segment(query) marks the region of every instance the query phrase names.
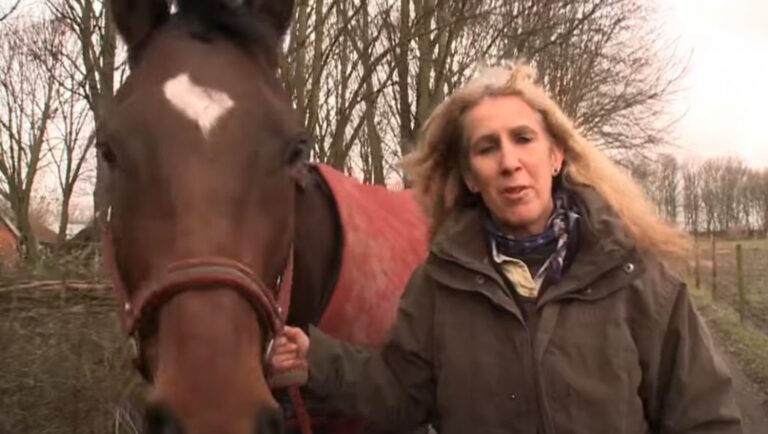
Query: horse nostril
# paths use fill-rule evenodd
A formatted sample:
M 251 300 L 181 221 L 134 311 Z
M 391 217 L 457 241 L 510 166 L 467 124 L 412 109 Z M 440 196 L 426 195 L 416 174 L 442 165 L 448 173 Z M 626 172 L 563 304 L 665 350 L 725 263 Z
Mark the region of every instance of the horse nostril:
M 183 434 L 183 431 L 179 422 L 167 409 L 160 405 L 151 404 L 147 406 L 145 416 L 145 434 Z
M 284 424 L 282 412 L 278 409 L 265 408 L 260 413 L 257 420 L 255 434 L 284 434 Z

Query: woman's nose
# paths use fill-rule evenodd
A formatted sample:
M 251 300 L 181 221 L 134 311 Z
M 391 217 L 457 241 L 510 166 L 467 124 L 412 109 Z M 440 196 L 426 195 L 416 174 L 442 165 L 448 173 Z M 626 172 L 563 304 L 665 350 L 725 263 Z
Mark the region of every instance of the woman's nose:
M 520 166 L 519 152 L 513 149 L 511 145 L 505 142 L 506 143 L 502 143 L 501 150 L 498 155 L 499 155 L 499 165 L 502 170 L 512 172 L 519 168 Z

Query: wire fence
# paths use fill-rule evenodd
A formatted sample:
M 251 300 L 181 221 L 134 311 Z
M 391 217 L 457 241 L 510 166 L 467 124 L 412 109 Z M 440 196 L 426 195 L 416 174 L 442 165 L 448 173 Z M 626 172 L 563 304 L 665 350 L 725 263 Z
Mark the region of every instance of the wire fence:
M 768 336 L 768 239 L 733 241 L 725 241 L 710 237 L 697 239 L 696 255 L 690 263 L 691 274 L 693 278 L 693 284 L 711 291 L 712 296 L 715 301 L 728 304 L 737 311 L 743 324 L 749 324 Z

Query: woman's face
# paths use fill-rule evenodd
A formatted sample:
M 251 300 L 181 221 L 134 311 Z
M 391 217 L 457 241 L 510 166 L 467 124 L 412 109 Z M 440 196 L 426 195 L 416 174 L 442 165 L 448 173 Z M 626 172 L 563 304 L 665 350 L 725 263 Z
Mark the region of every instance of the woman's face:
M 465 175 L 465 181 L 470 190 L 481 195 L 484 202 L 494 217 L 512 236 L 521 237 L 540 233 L 544 231 L 549 218 L 553 211 L 552 191 L 553 174 L 560 171 L 563 161 L 563 152 L 554 142 L 544 124 L 542 116 L 518 96 L 501 96 L 484 99 L 463 116 L 464 129 L 468 145 L 469 170 Z

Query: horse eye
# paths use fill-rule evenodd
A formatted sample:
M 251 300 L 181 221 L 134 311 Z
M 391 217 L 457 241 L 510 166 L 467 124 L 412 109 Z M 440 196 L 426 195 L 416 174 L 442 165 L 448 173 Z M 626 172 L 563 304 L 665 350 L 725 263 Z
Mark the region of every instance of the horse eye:
M 306 162 L 309 156 L 310 146 L 309 137 L 303 136 L 291 142 L 286 159 L 286 164 L 292 167 L 300 164 Z
M 117 161 L 117 157 L 114 151 L 109 144 L 103 142 L 99 142 L 96 146 L 98 150 L 100 156 L 105 163 L 112 168 L 116 166 Z

